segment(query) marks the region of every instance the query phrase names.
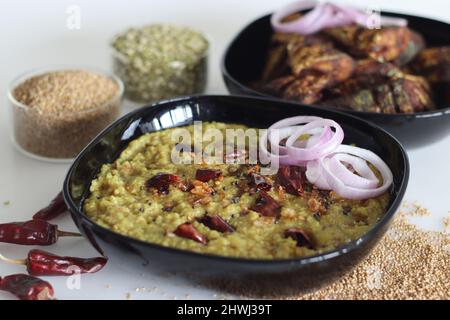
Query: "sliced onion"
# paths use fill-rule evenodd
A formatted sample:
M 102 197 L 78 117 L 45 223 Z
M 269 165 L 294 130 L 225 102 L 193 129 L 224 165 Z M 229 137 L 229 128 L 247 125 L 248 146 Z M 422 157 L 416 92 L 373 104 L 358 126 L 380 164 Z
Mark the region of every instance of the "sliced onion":
M 322 170 L 320 164 L 318 160 L 313 160 L 315 161 L 310 161 L 307 163 L 306 170 L 306 177 L 309 182 L 314 185 L 319 189 L 324 190 L 331 190 L 331 189 L 328 183 L 324 177 L 322 173 Z M 327 164 L 329 159 L 325 157 L 324 161 L 326 165 Z
M 325 157 L 318 159 L 317 161 L 319 169 L 316 168 L 325 179 L 330 189 L 334 190 L 338 195 L 344 198 L 358 200 L 366 199 L 376 197 L 384 193 L 393 182 L 393 175 L 389 168 L 380 157 L 371 151 L 353 146 L 342 145 L 337 148 L 334 155 L 329 157 L 328 163 L 325 162 Z M 381 186 L 373 188 L 363 188 L 355 186 L 351 186 L 344 183 L 336 174 L 333 170 L 333 166 L 330 165 L 331 160 L 335 155 L 340 153 L 349 154 L 363 159 L 373 165 L 381 174 L 383 181 Z M 348 180 L 353 179 L 348 175 Z M 348 174 L 354 174 L 349 171 L 348 170 Z M 363 178 L 369 180 L 371 179 Z
M 306 178 L 319 189 L 328 190 L 334 190 L 340 197 L 357 200 L 365 199 L 378 196 L 386 191 L 393 181 L 392 173 L 386 164 L 374 153 L 365 149 L 341 144 L 345 135 L 339 124 L 332 120 L 311 116 L 298 116 L 279 121 L 271 126 L 260 139 L 260 155 L 262 159 L 284 165 L 306 166 Z M 380 173 L 382 177 L 382 184 L 369 165 L 373 165 Z M 310 136 L 304 140 L 298 140 L 304 134 Z M 279 144 L 286 138 L 285 147 Z M 266 144 L 270 142 L 270 153 Z
M 299 145 L 296 143 L 293 145 L 296 147 L 303 147 L 310 148 L 315 145 L 322 145 L 332 138 L 333 133 L 329 126 L 324 128 L 317 128 L 307 132 L 305 133 L 310 135 L 310 138 L 305 141 L 304 145 Z M 319 136 L 319 132 L 320 130 L 320 134 Z
M 292 3 L 287 5 L 276 12 L 271 16 L 271 23 L 275 31 L 280 32 L 287 32 L 298 33 L 298 30 L 301 30 L 305 32 L 308 32 L 311 24 L 321 15 L 323 6 L 322 5 L 318 5 L 318 1 L 314 0 L 310 0 L 306 1 L 301 1 Z M 291 22 L 285 23 L 281 23 L 282 19 L 288 16 L 297 12 L 305 10 L 313 9 L 317 8 L 302 16 L 302 19 L 298 19 Z
M 316 120 L 320 120 L 323 118 L 312 116 L 298 116 L 281 120 L 271 125 L 261 138 L 259 145 L 261 158 L 266 162 L 277 162 L 283 165 L 307 165 L 300 160 L 289 157 L 286 147 L 280 146 L 280 141 L 290 136 L 298 127 L 298 125 L 308 123 Z M 267 148 L 267 143 L 269 139 L 271 150 L 270 153 Z
M 341 153 L 337 153 L 329 159 L 328 166 L 335 176 L 342 181 L 346 185 L 358 188 L 367 189 L 372 189 L 377 187 L 379 183 L 378 179 L 372 170 L 364 159 L 348 154 Z M 344 165 L 343 162 L 350 164 L 357 174 L 349 170 L 349 168 Z
M 344 136 L 342 128 L 334 121 L 318 117 L 306 116 L 299 116 L 297 117 L 287 118 L 272 125 L 261 139 L 260 144 L 260 150 L 265 161 L 277 161 L 282 165 L 289 165 L 306 166 L 307 161 L 313 160 L 326 155 L 333 151 L 342 141 Z M 306 141 L 299 141 L 298 139 L 305 134 L 311 135 Z M 271 148 L 271 152 L 267 151 L 266 144 L 268 138 Z M 281 146 L 280 142 L 287 137 L 286 146 Z M 335 128 L 336 132 L 331 131 L 331 127 Z
M 406 26 L 408 23 L 406 19 L 393 17 L 380 17 L 376 25 L 371 26 L 370 19 L 374 17 L 369 13 L 359 9 L 349 6 L 339 5 L 331 3 L 322 3 L 312 0 L 305 0 L 292 3 L 282 8 L 271 16 L 271 23 L 273 28 L 276 32 L 293 33 L 298 33 L 303 35 L 307 35 L 315 33 L 325 28 L 345 26 L 356 23 L 367 28 L 373 28 L 378 26 Z M 312 10 L 297 19 L 286 23 L 280 22 L 287 16 L 294 13 L 310 9 Z
M 321 119 L 309 123 L 297 129 L 291 134 L 286 142 L 286 148 L 288 155 L 302 161 L 307 161 L 314 160 L 327 155 L 335 150 L 342 142 L 345 134 L 339 124 L 332 120 L 326 119 Z M 300 136 L 312 129 L 319 128 L 333 127 L 336 130 L 333 134 L 329 135 L 322 134 L 318 144 L 316 144 L 307 148 L 300 148 L 295 146 L 294 143 Z M 324 134 L 328 131 L 325 129 Z

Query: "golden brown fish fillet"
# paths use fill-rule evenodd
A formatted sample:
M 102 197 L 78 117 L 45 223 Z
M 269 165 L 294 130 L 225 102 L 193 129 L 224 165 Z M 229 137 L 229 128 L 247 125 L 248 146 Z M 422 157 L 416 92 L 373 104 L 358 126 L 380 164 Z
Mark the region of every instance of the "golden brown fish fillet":
M 420 51 L 416 58 L 412 61 L 409 67 L 412 71 L 423 76 L 427 78 L 428 81 L 432 83 L 445 82 L 450 82 L 450 46 L 441 47 L 427 48 Z
M 369 29 L 355 25 L 343 27 L 324 29 L 324 32 L 337 42 L 348 50 L 353 55 L 361 57 L 369 57 L 380 61 L 384 61 L 392 62 L 401 66 L 411 61 L 414 57 L 425 45 L 424 39 L 417 33 L 406 27 L 386 27 L 379 29 Z

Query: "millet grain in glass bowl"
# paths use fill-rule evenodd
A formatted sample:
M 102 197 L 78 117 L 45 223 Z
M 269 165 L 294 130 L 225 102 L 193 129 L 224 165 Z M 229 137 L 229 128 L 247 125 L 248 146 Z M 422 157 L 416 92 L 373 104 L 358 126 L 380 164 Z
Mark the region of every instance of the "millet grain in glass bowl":
M 13 141 L 20 151 L 32 157 L 43 160 L 62 161 L 69 161 L 77 155 L 92 138 L 119 116 L 124 84 L 115 76 L 85 69 L 71 68 L 69 69 L 50 69 L 31 72 L 19 77 L 12 83 L 8 92 L 8 97 L 12 112 L 13 126 Z

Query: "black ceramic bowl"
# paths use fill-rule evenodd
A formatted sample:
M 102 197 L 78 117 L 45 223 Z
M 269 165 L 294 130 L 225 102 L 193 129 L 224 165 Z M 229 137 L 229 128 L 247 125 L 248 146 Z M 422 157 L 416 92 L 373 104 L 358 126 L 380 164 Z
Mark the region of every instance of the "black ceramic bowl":
M 402 199 L 407 185 L 409 170 L 407 155 L 398 141 L 385 131 L 369 123 L 352 116 L 337 111 L 294 104 L 277 100 L 232 96 L 197 96 L 161 102 L 135 111 L 125 116 L 107 128 L 88 145 L 75 160 L 68 173 L 63 186 L 64 197 L 70 210 L 72 217 L 81 233 L 102 253 L 113 258 L 119 258 L 117 262 L 148 264 L 161 270 L 170 271 L 182 271 L 202 276 L 229 277 L 251 276 L 266 275 L 261 278 L 267 280 L 294 274 L 297 286 L 302 286 L 310 279 L 314 283 L 338 276 L 337 271 L 348 270 L 367 254 L 385 232 Z M 165 247 L 136 240 L 104 228 L 96 224 L 85 215 L 82 208 L 84 200 L 89 194 L 89 186 L 102 164 L 114 161 L 129 142 L 148 132 L 191 124 L 195 120 L 239 123 L 264 129 L 277 120 L 297 115 L 314 115 L 333 119 L 343 127 L 345 134 L 345 143 L 353 143 L 373 151 L 382 157 L 392 170 L 394 177 L 389 208 L 378 224 L 370 231 L 359 239 L 351 242 L 331 252 L 311 257 L 276 261 L 229 258 L 202 254 Z M 271 273 L 275 278 L 266 277 Z
M 259 78 L 263 68 L 271 34 L 270 15 L 266 15 L 249 24 L 236 36 L 227 49 L 222 60 L 222 72 L 225 83 L 229 91 L 233 94 L 240 94 L 269 97 L 269 95 L 252 89 L 246 84 Z M 411 114 L 384 114 L 342 110 L 346 112 L 352 114 L 379 125 L 394 135 L 408 148 L 418 147 L 431 143 L 447 136 L 450 132 L 450 107 L 442 104 L 436 111 L 422 112 Z M 426 18 L 387 12 L 383 12 L 384 15 L 406 18 L 411 28 L 421 33 L 425 38 L 428 46 L 439 46 L 450 45 L 450 24 Z

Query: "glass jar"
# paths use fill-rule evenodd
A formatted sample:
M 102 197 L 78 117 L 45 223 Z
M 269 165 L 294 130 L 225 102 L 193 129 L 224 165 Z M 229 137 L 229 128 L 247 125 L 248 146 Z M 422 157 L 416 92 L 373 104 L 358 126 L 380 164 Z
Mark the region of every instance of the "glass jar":
M 27 155 L 42 160 L 47 160 L 59 162 L 69 162 L 101 131 L 120 115 L 120 108 L 124 89 L 122 81 L 116 76 L 90 69 L 72 67 L 59 69 L 43 69 L 29 72 L 20 76 L 11 83 L 8 92 L 8 100 L 10 105 L 12 116 L 13 141 L 17 148 Z M 15 90 L 26 81 L 42 75 L 68 71 L 84 71 L 105 77 L 113 81 L 117 86 L 117 93 L 105 102 L 92 107 L 86 106 L 79 110 L 46 110 L 37 106 L 31 107 L 19 101 L 15 95 Z M 76 94 L 83 95 L 82 91 Z

